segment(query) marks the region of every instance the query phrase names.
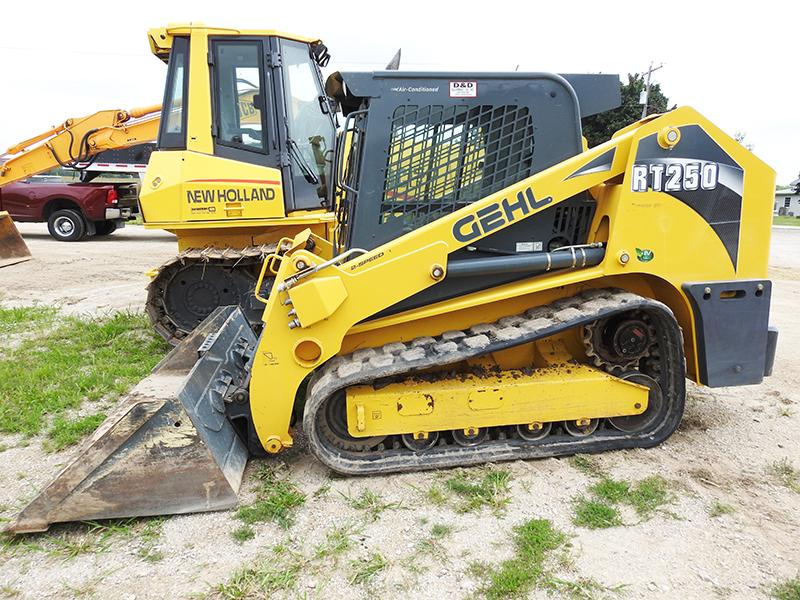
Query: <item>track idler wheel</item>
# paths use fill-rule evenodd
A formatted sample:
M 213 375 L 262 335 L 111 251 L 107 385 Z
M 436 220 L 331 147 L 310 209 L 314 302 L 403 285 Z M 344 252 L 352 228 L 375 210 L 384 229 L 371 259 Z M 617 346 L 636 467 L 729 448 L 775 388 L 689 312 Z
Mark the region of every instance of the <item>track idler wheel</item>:
M 563 425 L 566 432 L 573 437 L 587 437 L 596 431 L 599 425 L 600 419 L 581 419 L 583 420 L 569 421 L 565 421 Z

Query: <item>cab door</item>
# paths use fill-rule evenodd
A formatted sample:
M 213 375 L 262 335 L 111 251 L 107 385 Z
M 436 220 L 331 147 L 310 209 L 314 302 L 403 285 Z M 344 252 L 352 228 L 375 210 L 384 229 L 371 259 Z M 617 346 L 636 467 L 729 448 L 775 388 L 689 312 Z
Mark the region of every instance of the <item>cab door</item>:
M 269 38 L 253 37 L 213 37 L 209 41 L 209 56 L 213 119 L 212 130 L 215 156 L 202 164 L 202 172 L 194 173 L 186 179 L 186 193 L 190 201 L 186 206 L 185 220 L 234 220 L 275 218 L 284 216 L 283 189 L 274 123 L 275 106 L 271 88 L 265 76 L 266 53 L 269 47 Z

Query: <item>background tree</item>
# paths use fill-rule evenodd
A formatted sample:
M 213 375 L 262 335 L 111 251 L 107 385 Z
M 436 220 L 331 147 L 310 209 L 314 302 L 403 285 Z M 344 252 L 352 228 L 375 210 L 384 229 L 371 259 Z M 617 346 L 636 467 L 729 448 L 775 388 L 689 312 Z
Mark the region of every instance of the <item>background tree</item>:
M 610 111 L 584 118 L 582 122 L 583 134 L 588 140 L 589 147 L 593 147 L 610 139 L 614 132 L 640 119 L 642 111 L 642 106 L 639 102 L 640 94 L 645 90 L 645 80 L 642 74 L 628 74 L 628 84 L 620 83 L 621 91 L 621 106 Z M 660 113 L 670 110 L 668 106 L 669 102 L 667 97 L 663 95 L 659 84 L 651 82 L 648 101 L 647 114 Z

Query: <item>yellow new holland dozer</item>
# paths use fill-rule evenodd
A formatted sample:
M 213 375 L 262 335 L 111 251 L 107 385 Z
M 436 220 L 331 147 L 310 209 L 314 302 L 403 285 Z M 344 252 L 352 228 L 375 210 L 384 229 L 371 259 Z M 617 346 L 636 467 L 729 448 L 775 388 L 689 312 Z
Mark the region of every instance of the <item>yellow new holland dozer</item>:
M 223 215 L 254 224 L 238 231 L 257 245 L 265 219 L 278 218 L 287 228 L 259 266 L 252 293 L 263 308 L 260 328 L 252 325 L 237 305 L 216 308 L 129 394 L 44 491 L 7 528 L 14 533 L 42 531 L 54 522 L 214 510 L 234 506 L 248 456 L 278 454 L 294 444 L 297 429 L 303 428 L 309 451 L 332 470 L 348 475 L 380 474 L 657 445 L 669 437 L 682 419 L 686 378 L 711 387 L 758 384 L 772 369 L 778 332 L 769 326 L 771 282 L 766 278 L 774 171 L 690 107 L 637 121 L 590 150 L 581 139 L 580 118 L 618 105 L 617 76 L 528 73 L 404 72 L 334 73 L 323 88 L 318 66 L 328 59 L 321 41 L 274 32 L 183 26 L 151 31 L 151 44 L 170 60 L 158 144 L 143 182 L 141 199 L 147 221 L 165 226 L 182 211 L 176 230 L 202 232 L 227 228 Z M 258 120 L 238 101 L 245 84 Z M 346 119 L 337 136 L 332 119 L 336 104 Z

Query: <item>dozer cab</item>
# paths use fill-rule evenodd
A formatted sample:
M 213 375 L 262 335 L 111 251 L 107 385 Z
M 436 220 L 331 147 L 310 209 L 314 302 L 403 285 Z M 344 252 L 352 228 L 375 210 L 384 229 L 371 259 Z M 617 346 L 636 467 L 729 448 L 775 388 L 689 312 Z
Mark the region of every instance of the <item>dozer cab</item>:
M 666 440 L 682 420 L 686 378 L 711 387 L 758 384 L 771 371 L 778 333 L 769 327 L 770 281 L 766 279 L 774 171 L 691 108 L 684 107 L 634 123 L 603 144 L 587 150 L 581 141 L 580 116 L 615 105 L 616 78 L 543 74 L 412 73 L 395 71 L 334 75 L 329 86 L 346 113 L 345 130 L 338 138 L 326 199 L 337 215 L 332 235 L 321 235 L 310 227 L 281 239 L 260 266 L 254 294 L 264 306 L 259 334 L 237 306 L 216 309 L 129 394 L 62 471 L 7 529 L 13 532 L 41 531 L 54 522 L 212 510 L 233 506 L 248 455 L 278 454 L 294 444 L 296 430 L 302 427 L 311 453 L 333 470 L 346 475 L 388 473 L 653 446 Z M 283 167 L 254 164 L 179 149 L 153 154 L 143 185 L 143 203 L 157 211 L 157 195 L 176 187 L 188 198 L 184 210 L 260 211 L 284 191 L 271 181 L 285 181 Z M 272 60 L 270 39 L 236 40 L 235 57 L 254 50 L 263 74 Z M 162 132 L 177 128 L 178 145 L 190 144 L 184 108 Z M 219 61 L 226 54 L 212 44 L 186 60 Z M 219 111 L 228 98 L 189 106 L 188 111 Z M 291 183 L 314 186 L 304 169 L 294 167 Z M 240 127 L 228 152 L 248 152 Z M 165 106 L 173 106 L 169 90 L 187 90 L 171 75 Z M 210 149 L 216 143 L 211 132 L 197 131 Z M 189 42 L 175 35 L 171 52 Z

